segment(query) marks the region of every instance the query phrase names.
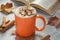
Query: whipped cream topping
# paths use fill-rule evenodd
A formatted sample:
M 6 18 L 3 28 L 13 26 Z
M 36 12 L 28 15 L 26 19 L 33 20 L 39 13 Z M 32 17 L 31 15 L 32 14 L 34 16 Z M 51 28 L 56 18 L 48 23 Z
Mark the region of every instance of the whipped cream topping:
M 26 18 L 32 17 L 32 16 L 36 15 L 36 9 L 30 6 L 27 8 L 26 6 L 23 6 L 19 7 L 15 9 L 14 10 L 15 15 L 19 17 Z M 28 12 L 25 12 L 26 11 Z

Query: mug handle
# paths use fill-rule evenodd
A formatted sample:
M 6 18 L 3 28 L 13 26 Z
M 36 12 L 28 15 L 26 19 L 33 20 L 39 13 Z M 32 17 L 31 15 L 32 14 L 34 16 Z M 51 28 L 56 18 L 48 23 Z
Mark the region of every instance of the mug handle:
M 35 25 L 35 30 L 40 31 L 44 30 L 46 26 L 46 22 L 44 18 L 44 17 L 37 15 L 36 18 L 40 18 L 44 24 L 43 27 L 39 28 L 38 29 Z

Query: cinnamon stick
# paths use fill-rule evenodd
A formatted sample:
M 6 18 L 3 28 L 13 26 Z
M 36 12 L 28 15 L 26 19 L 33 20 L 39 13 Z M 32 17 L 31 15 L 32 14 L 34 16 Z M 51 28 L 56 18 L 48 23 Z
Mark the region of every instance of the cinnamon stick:
M 5 28 L 1 31 L 4 32 L 8 29 L 14 25 L 14 20 L 9 21 L 7 24 L 4 25 Z
M 41 40 L 50 40 L 50 35 L 46 35 L 48 36 L 43 37 Z

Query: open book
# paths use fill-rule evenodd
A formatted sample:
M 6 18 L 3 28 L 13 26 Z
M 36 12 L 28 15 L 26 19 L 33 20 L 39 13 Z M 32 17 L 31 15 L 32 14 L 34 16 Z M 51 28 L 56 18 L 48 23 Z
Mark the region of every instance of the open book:
M 30 5 L 34 7 L 36 7 L 49 14 L 49 15 L 53 15 L 57 8 L 58 0 L 17 0 L 18 1 L 22 2 L 26 4 L 26 2 L 28 2 L 29 1 Z

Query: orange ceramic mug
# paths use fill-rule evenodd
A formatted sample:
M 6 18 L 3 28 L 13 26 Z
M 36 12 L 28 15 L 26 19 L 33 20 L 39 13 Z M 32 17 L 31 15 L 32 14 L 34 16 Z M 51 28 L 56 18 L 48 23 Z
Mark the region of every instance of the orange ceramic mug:
M 18 16 L 15 14 L 15 18 L 16 28 L 16 33 L 17 35 L 25 37 L 30 36 L 35 33 L 35 30 L 40 31 L 44 30 L 46 25 L 46 23 L 45 19 L 41 16 L 37 15 L 39 16 L 35 15 L 34 16 L 27 18 L 22 18 Z M 43 22 L 44 24 L 42 28 L 37 28 L 35 25 L 37 17 L 38 18 L 40 18 Z M 16 12 L 15 11 L 15 13 L 16 13 Z

